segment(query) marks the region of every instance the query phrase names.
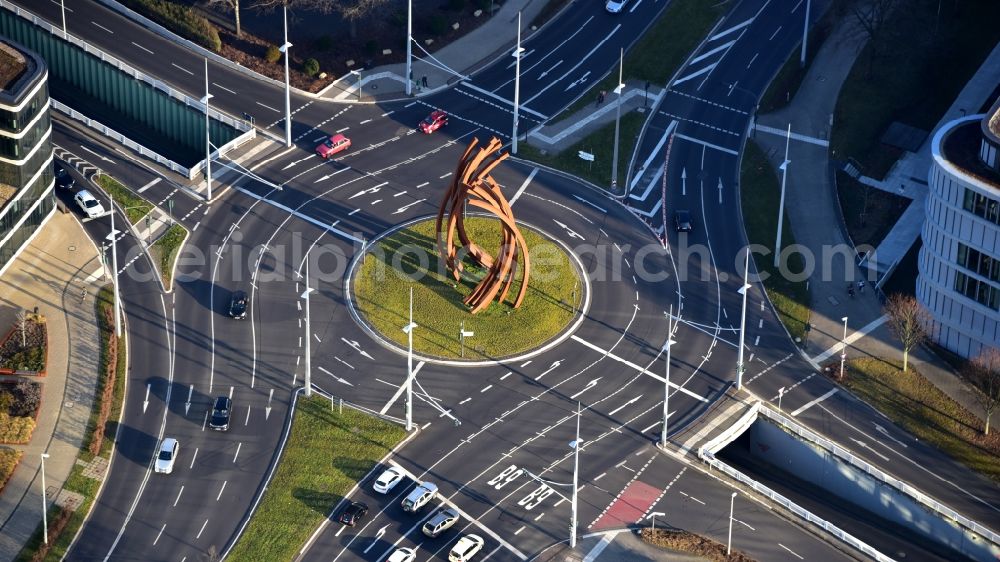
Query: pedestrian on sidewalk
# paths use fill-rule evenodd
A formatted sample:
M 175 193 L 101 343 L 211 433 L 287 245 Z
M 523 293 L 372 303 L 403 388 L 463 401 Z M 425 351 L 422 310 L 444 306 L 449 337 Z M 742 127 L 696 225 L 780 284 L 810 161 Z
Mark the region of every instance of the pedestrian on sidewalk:
M 605 101 L 606 97 L 606 91 L 602 90 L 598 93 L 595 105 L 595 107 L 601 106 L 600 105 Z
M 428 82 L 427 77 L 425 74 L 421 79 L 421 83 L 423 88 L 428 88 Z
M 865 282 L 864 280 L 859 280 L 857 286 L 858 284 L 858 289 L 859 293 L 864 294 Z
M 854 298 L 855 294 L 854 288 L 852 284 L 848 284 L 847 290 L 848 290 L 849 297 L 852 299 Z

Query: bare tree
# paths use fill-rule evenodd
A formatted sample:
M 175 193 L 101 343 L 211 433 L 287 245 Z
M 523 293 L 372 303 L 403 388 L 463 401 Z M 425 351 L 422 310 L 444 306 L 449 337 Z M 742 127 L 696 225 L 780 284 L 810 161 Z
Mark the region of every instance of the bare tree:
M 983 408 L 985 416 L 984 435 L 989 435 L 990 421 L 992 415 L 1000 405 L 1000 350 L 993 348 L 985 348 L 980 354 L 969 362 L 966 367 L 966 375 L 976 388 L 976 399 Z
M 886 24 L 901 0 L 858 0 L 852 4 L 851 9 L 857 24 L 857 29 L 867 40 L 869 44 L 869 52 L 867 73 L 870 75 L 876 59 L 881 55 L 884 47 L 888 41 Z
M 26 336 L 27 326 L 29 319 L 29 315 L 26 309 L 22 309 L 17 312 L 17 320 L 19 329 L 21 334 L 22 344 L 22 349 L 26 347 Z
M 285 6 L 292 8 L 309 10 L 327 14 L 335 13 L 350 23 L 350 34 L 352 38 L 357 38 L 357 23 L 370 16 L 388 4 L 390 0 L 252 0 L 251 7 L 262 11 L 269 11 Z M 215 0 L 228 2 L 234 0 Z
M 233 11 L 234 13 L 236 36 L 241 38 L 240 0 L 204 0 L 204 5 L 211 7 L 219 7 L 225 11 Z
M 931 321 L 930 313 L 918 302 L 914 296 L 895 293 L 888 298 L 883 311 L 888 317 L 888 323 L 891 329 L 901 342 L 903 347 L 903 371 L 906 372 L 908 368 L 908 357 L 910 352 L 926 340 L 927 336 L 927 329 Z

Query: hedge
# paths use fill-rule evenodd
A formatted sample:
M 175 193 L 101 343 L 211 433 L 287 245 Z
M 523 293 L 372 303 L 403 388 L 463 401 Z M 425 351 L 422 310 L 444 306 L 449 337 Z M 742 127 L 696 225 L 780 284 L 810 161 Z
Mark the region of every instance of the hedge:
M 21 444 L 28 443 L 36 424 L 34 418 L 30 417 L 13 417 L 5 413 L 0 413 L 0 443 Z

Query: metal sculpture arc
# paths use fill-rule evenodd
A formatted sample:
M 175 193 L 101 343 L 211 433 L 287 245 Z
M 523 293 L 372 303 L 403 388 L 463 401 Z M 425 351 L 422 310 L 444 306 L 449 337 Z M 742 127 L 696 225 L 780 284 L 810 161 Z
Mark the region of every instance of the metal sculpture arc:
M 455 242 L 456 234 L 462 248 L 471 259 L 488 271 L 464 301 L 474 315 L 485 309 L 494 301 L 503 302 L 514 285 L 517 268 L 521 267 L 523 272 L 512 303 L 513 308 L 520 308 L 527 291 L 530 269 L 530 258 L 526 243 L 516 223 L 510 206 L 490 172 L 508 157 L 508 153 L 499 153 L 502 144 L 496 137 L 485 146 L 477 149 L 478 139 L 473 139 L 458 164 L 451 183 L 441 203 L 436 220 L 436 233 L 439 253 L 455 280 L 459 282 L 463 269 L 462 256 Z M 465 203 L 488 212 L 497 218 L 501 225 L 501 242 L 495 258 L 468 237 L 465 227 Z

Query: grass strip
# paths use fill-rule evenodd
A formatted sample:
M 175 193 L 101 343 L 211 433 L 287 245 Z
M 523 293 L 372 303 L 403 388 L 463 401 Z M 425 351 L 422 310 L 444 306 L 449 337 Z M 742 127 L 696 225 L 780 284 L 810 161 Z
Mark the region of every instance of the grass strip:
M 462 356 L 460 327 L 475 334 L 465 340 L 464 358 L 476 360 L 509 356 L 535 348 L 559 334 L 573 320 L 582 292 L 582 282 L 568 255 L 562 248 L 534 231 L 522 226 L 520 230 L 527 244 L 532 268 L 526 295 L 520 308 L 514 309 L 508 302 L 492 304 L 486 309 L 472 316 L 462 300 L 470 294 L 486 271 L 465 259 L 465 274 L 457 286 L 439 259 L 436 244 L 435 222 L 431 220 L 414 224 L 382 240 L 369 250 L 355 275 L 354 294 L 359 309 L 367 321 L 386 338 L 402 346 L 408 344 L 401 328 L 408 323 L 409 289 L 414 291 L 414 349 L 419 353 L 455 359 Z M 494 218 L 471 217 L 464 222 L 470 239 L 494 254 L 501 243 L 500 222 Z M 521 279 L 519 271 L 507 299 L 513 298 Z
M 231 562 L 254 562 L 264 560 L 292 560 L 315 529 L 350 489 L 374 467 L 376 463 L 404 438 L 406 432 L 399 426 L 346 407 L 341 414 L 331 408 L 330 401 L 320 396 L 299 398 L 289 438 L 274 476 L 246 529 L 226 559 Z
M 101 482 L 84 476 L 85 467 L 76 462 L 63 486 L 65 490 L 82 494 L 83 500 L 76 510 L 68 512 L 57 506 L 50 507 L 48 513 L 50 546 L 43 558 L 40 549 L 44 546 L 41 523 L 16 558 L 14 562 L 27 562 L 40 559 L 46 562 L 57 562 L 63 558 L 92 506 Z M 114 330 L 113 323 L 113 290 L 110 284 L 100 290 L 95 302 L 96 313 L 100 328 L 100 345 L 101 355 L 96 397 L 92 406 L 85 435 L 85 441 L 77 458 L 80 462 L 89 463 L 96 457 L 87 450 L 95 424 L 100 417 L 101 405 L 98 398 L 104 394 L 103 389 L 106 382 L 105 370 Z M 106 438 L 102 442 L 100 457 L 109 461 L 116 426 L 123 404 L 127 366 L 127 349 L 125 345 L 114 346 L 117 355 L 116 374 L 108 419 L 114 421 L 105 427 Z
M 169 290 L 172 285 L 172 278 L 174 266 L 177 256 L 188 235 L 187 229 L 178 223 L 175 223 L 150 246 L 150 252 L 153 258 L 154 265 L 158 268 L 165 287 Z
M 850 360 L 843 384 L 858 396 L 922 441 L 943 451 L 963 464 L 996 482 L 1000 482 L 1000 432 L 987 436 L 982 435 L 982 424 L 975 416 L 944 393 L 911 366 L 906 373 L 894 362 L 873 358 Z
M 126 217 L 133 226 L 153 209 L 153 205 L 134 193 L 129 189 L 112 177 L 106 174 L 101 174 L 96 177 L 96 181 L 108 194 L 112 196 L 117 204 L 125 210 Z
M 780 195 L 780 187 L 775 170 L 760 147 L 754 141 L 747 141 L 742 161 L 740 187 L 743 220 L 749 242 L 771 249 L 775 248 L 777 220 Z M 798 274 L 804 271 L 806 265 L 800 252 L 794 252 L 789 255 L 784 265 L 784 273 L 773 265 L 773 254 L 754 260 L 770 299 L 777 311 L 780 319 L 794 340 L 805 340 L 806 328 L 810 315 L 810 294 L 805 280 L 793 281 L 787 273 Z M 784 217 L 782 244 L 785 249 L 796 244 L 787 213 Z

